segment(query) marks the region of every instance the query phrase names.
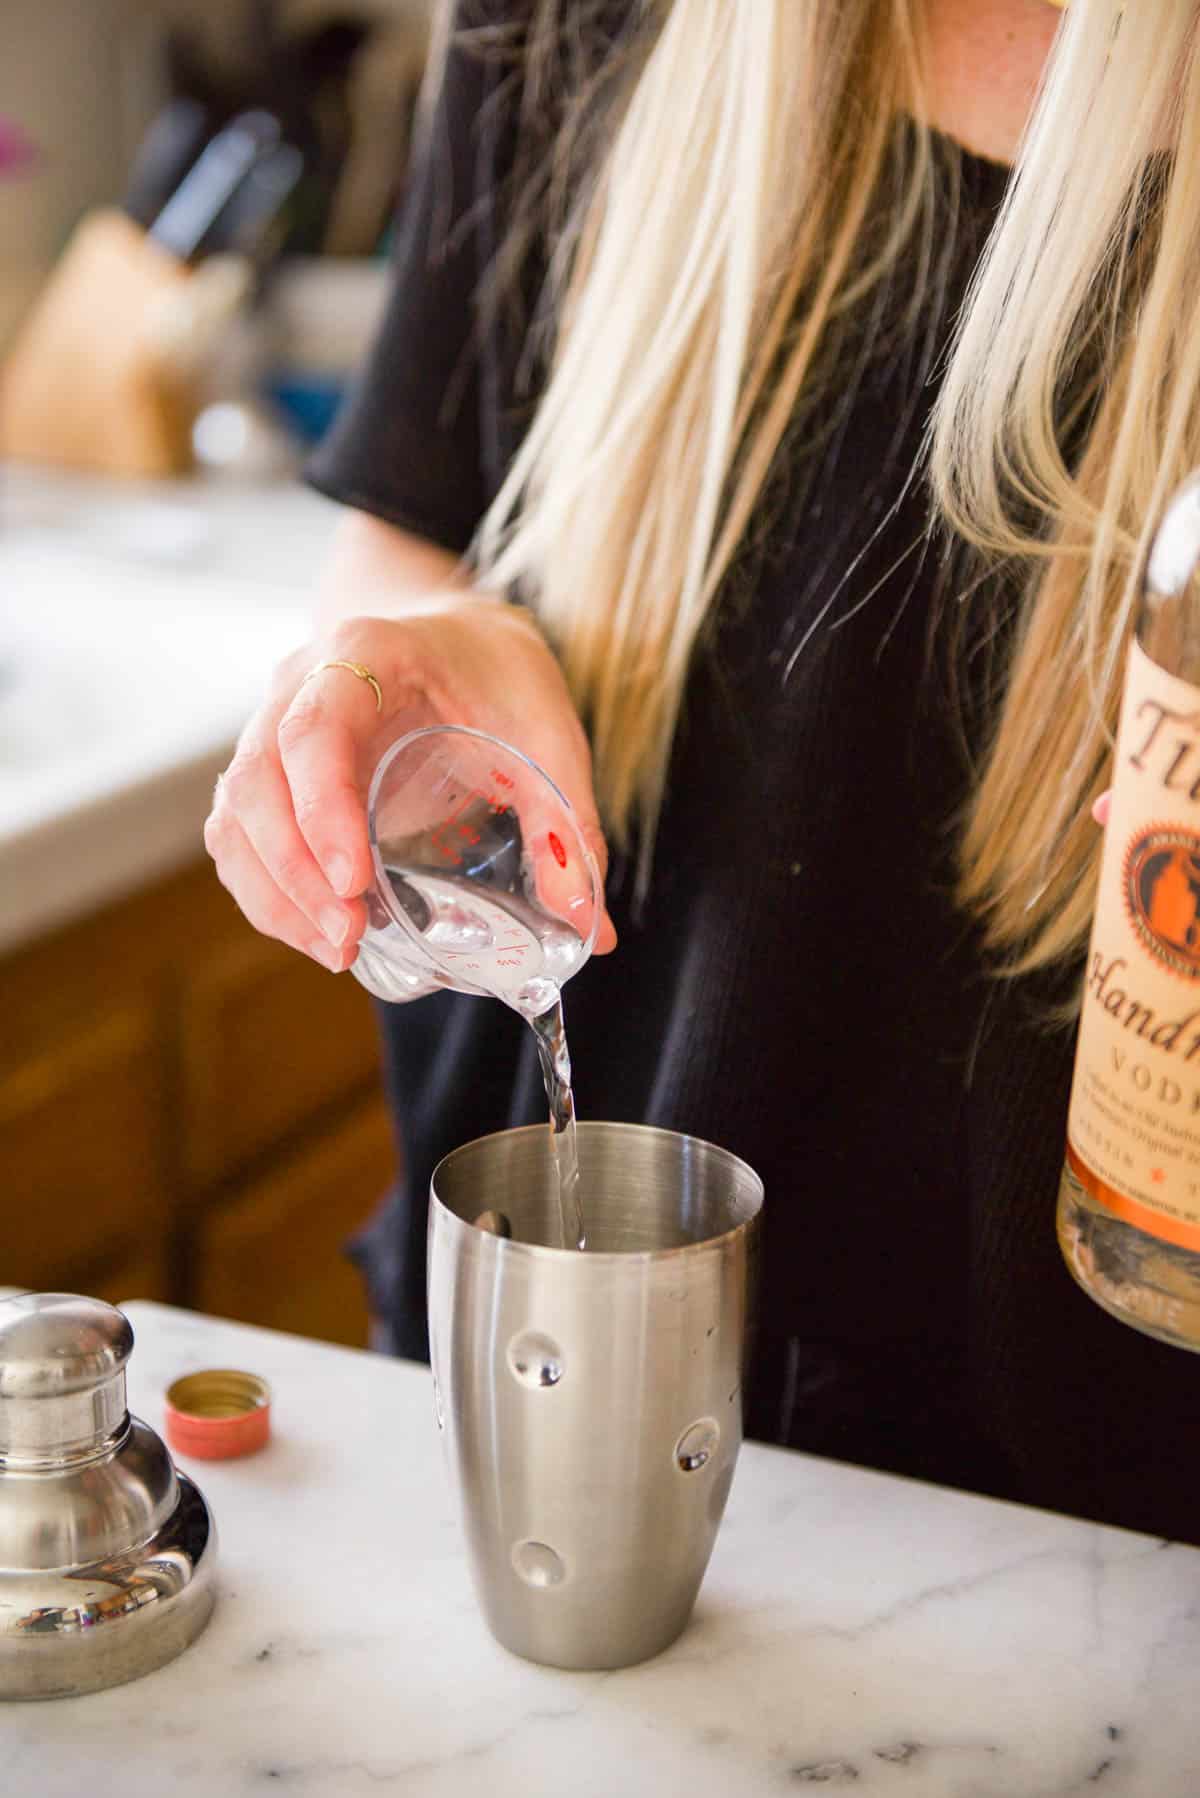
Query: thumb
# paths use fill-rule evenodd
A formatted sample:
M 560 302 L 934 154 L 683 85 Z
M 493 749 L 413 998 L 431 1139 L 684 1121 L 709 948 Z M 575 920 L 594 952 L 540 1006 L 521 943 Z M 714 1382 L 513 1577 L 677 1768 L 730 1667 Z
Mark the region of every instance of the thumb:
M 572 805 L 569 814 L 559 806 L 536 805 L 528 811 L 526 844 L 531 857 L 538 900 L 553 915 L 565 920 L 586 941 L 595 930 L 593 953 L 608 953 L 616 944 L 616 932 L 603 901 L 603 882 L 607 864 L 607 848 L 599 822 L 585 822 Z
M 596 862 L 600 880 L 602 899 L 602 912 L 594 950 L 598 954 L 608 953 L 616 947 L 618 939 L 616 930 L 603 899 L 603 891 L 607 877 L 609 858 L 607 842 L 597 815 L 593 814 L 592 819 L 581 823 L 583 837 Z
M 609 865 L 609 850 L 594 791 L 590 751 L 582 728 L 572 712 L 566 729 L 560 714 L 534 720 L 534 728 L 525 728 L 508 737 L 553 784 L 569 806 L 573 826 L 595 865 L 598 885 L 599 911 L 593 953 L 607 954 L 617 946 L 617 932 L 604 902 L 604 887 Z M 563 902 L 581 871 L 563 861 L 561 842 L 557 853 L 549 837 L 550 822 L 541 802 L 548 796 L 543 791 L 531 808 L 530 824 L 532 831 L 530 842 L 539 893 L 552 911 L 562 918 L 574 914 L 575 926 L 585 938 L 591 933 L 593 915 L 581 916 L 578 905 L 564 911 Z M 496 733 L 504 740 L 504 729 Z

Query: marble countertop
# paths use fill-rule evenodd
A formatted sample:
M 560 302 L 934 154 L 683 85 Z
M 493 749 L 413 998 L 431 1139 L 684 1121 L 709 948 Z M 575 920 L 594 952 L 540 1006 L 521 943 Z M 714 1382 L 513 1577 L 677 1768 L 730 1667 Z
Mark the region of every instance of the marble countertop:
M 131 1408 L 161 1430 L 163 1388 L 180 1373 L 208 1365 L 241 1365 L 273 1383 L 274 1440 L 259 1457 L 223 1464 L 184 1462 L 213 1504 L 221 1539 L 220 1603 L 206 1634 L 179 1661 L 133 1685 L 71 1701 L 0 1707 L 0 1784 L 6 1792 L 72 1798 L 81 1790 L 127 1798 L 230 1798 L 276 1791 L 339 1798 L 394 1791 L 416 1798 L 612 1798 L 615 1794 L 742 1798 L 812 1789 L 931 1798 L 1194 1798 L 1200 1790 L 1200 1552 L 751 1444 L 744 1448 L 725 1521 L 691 1627 L 670 1651 L 641 1667 L 609 1674 L 567 1674 L 520 1662 L 492 1642 L 476 1610 L 441 1462 L 427 1370 L 138 1301 L 126 1307 L 138 1337 L 130 1372 Z
M 0 483 L 0 950 L 12 948 L 202 856 L 201 832 L 215 778 L 278 660 L 305 638 L 314 579 L 332 538 L 338 509 L 293 481 L 256 485 L 200 479 L 139 484 L 8 466 Z

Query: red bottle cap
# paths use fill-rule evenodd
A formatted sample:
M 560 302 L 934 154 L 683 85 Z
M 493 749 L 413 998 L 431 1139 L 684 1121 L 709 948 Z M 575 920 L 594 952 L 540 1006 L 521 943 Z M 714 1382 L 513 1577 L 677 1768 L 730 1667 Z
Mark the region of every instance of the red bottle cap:
M 254 1375 L 237 1370 L 219 1369 L 193 1373 L 174 1381 L 167 1390 L 165 1412 L 166 1440 L 173 1451 L 193 1458 L 220 1459 L 247 1455 L 265 1446 L 270 1434 L 270 1391 L 266 1382 Z

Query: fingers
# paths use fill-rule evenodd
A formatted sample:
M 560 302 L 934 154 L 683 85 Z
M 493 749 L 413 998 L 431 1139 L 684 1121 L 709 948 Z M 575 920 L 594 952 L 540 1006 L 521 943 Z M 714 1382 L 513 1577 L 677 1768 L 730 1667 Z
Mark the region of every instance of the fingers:
M 600 874 L 602 902 L 604 885 L 607 875 L 609 858 L 606 839 L 597 817 L 596 822 L 582 826 L 585 840 L 595 859 Z M 606 954 L 615 949 L 618 939 L 616 930 L 606 906 L 603 910 L 594 948 L 594 954 Z
M 277 739 L 281 768 L 290 797 L 290 808 L 304 845 L 333 894 L 343 897 L 363 893 L 371 882 L 372 869 L 367 832 L 365 800 L 360 785 L 360 748 L 377 715 L 372 688 L 344 670 L 330 669 L 302 685 L 279 721 Z
M 618 936 L 610 915 L 606 908 L 603 913 L 593 953 L 598 955 L 612 952 L 617 946 Z
M 276 673 L 273 696 L 245 729 L 232 762 L 221 780 L 204 836 L 220 877 L 254 927 L 339 972 L 353 962 L 366 922 L 366 907 L 358 896 L 371 884 L 365 805 L 358 778 L 359 744 L 370 740 L 377 715 L 374 687 L 348 671 L 331 669 L 305 681 L 306 649 L 287 659 Z
M 588 747 L 581 728 L 572 717 L 573 730 L 564 742 L 562 734 L 544 743 L 528 743 L 527 733 L 515 734 L 512 740 L 526 751 L 533 763 L 546 771 L 570 805 L 576 829 L 594 860 L 598 876 L 601 912 L 593 953 L 607 954 L 617 946 L 617 933 L 602 898 L 610 854 L 594 796 Z M 543 806 L 539 795 L 534 807 L 533 840 L 539 890 L 550 909 L 569 920 L 572 916 L 556 899 L 570 882 L 574 854 L 565 865 L 559 856 L 551 854 L 548 834 L 543 834 Z M 590 913 L 581 921 L 576 916 L 575 925 L 586 938 L 593 922 Z
M 593 949 L 593 954 L 607 954 L 617 946 L 617 932 L 604 902 L 604 885 L 607 874 L 609 858 L 606 839 L 594 806 L 589 782 L 587 793 L 590 816 L 582 817 L 579 808 L 573 805 L 576 825 L 595 863 L 599 884 L 600 917 Z M 561 865 L 557 852 L 543 858 L 542 864 L 546 869 L 552 888 L 554 880 L 554 863 Z M 589 917 L 583 931 L 585 937 L 592 924 Z M 554 846 L 548 842 L 547 847 L 553 852 Z
M 1111 802 L 1111 788 L 1098 796 L 1091 808 L 1091 814 L 1096 823 L 1103 827 L 1107 825 L 1109 818 Z
M 306 954 L 331 971 L 340 972 L 354 960 L 355 947 L 349 942 L 337 948 L 313 926 L 309 919 L 275 883 L 227 804 L 219 803 L 205 825 L 205 843 L 216 864 L 219 877 L 254 929 Z
M 260 747 L 254 734 L 247 733 L 221 784 L 221 795 L 216 811 L 228 803 L 240 828 L 239 849 L 243 839 L 258 857 L 274 885 L 337 950 L 357 942 L 365 921 L 362 904 L 346 902 L 335 894 L 302 835 L 294 813 L 292 796 L 280 762 L 269 748 Z
M 606 953 L 616 945 L 616 933 L 603 902 L 603 881 L 608 862 L 607 847 L 596 810 L 586 765 L 572 783 L 582 804 L 574 802 L 566 785 L 542 776 L 549 771 L 531 757 L 534 766 L 523 770 L 513 766 L 510 798 L 519 813 L 525 846 L 530 857 L 538 900 L 547 911 L 564 921 L 586 942 L 595 932 L 593 952 Z
M 549 911 L 569 922 L 585 940 L 591 932 L 597 906 L 599 911 L 593 954 L 610 953 L 617 945 L 617 933 L 604 903 L 604 883 L 608 862 L 607 846 L 598 821 L 583 826 L 576 811 L 573 821 L 583 845 L 589 853 L 596 872 L 595 892 L 575 842 L 564 842 L 560 829 L 535 816 L 530 843 L 539 898 Z
M 596 927 L 593 953 L 606 953 L 616 946 L 616 933 L 603 902 L 602 863 L 595 844 L 578 829 L 578 821 L 560 810 L 549 813 L 544 804 L 530 808 L 524 819 L 538 900 L 549 913 L 564 920 L 585 941 Z

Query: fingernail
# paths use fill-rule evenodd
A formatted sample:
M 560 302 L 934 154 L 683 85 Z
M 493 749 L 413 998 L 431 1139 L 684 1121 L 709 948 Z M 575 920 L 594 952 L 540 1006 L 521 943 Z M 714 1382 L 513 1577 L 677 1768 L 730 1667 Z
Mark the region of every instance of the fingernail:
M 331 944 L 339 948 L 344 941 L 349 927 L 349 921 L 344 912 L 337 908 L 328 907 L 320 911 L 318 921 L 321 929 Z
M 309 954 L 330 971 L 339 973 L 341 966 L 341 952 L 331 944 L 321 940 L 316 940 L 310 945 Z
M 352 864 L 347 856 L 339 852 L 330 857 L 326 866 L 327 877 L 335 892 L 344 895 L 349 894 L 352 878 Z

